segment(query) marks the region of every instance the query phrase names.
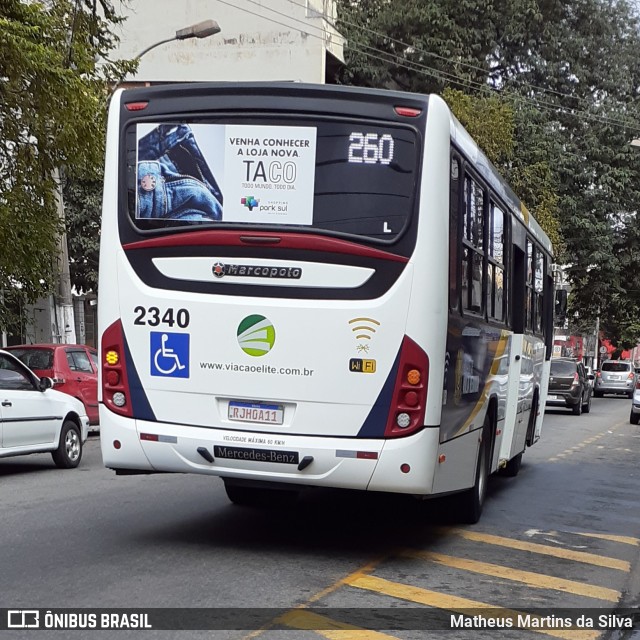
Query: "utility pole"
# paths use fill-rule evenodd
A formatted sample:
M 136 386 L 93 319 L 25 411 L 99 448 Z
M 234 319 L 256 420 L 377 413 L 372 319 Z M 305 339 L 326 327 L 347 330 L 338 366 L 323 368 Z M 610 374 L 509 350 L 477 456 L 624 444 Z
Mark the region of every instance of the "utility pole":
M 53 174 L 56 187 L 56 196 L 59 221 L 63 227 L 58 240 L 57 266 L 58 274 L 58 282 L 54 299 L 54 307 L 58 339 L 59 343 L 72 344 L 76 343 L 75 319 L 71 286 L 68 247 L 65 226 L 65 216 L 61 177 L 59 170 L 55 169 Z

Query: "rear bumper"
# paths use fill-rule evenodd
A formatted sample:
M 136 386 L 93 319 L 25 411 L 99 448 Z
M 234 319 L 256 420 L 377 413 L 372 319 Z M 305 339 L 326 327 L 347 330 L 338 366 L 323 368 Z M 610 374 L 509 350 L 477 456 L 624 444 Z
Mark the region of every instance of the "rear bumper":
M 196 427 L 128 419 L 112 413 L 101 406 L 101 446 L 104 464 L 107 468 L 157 472 L 193 473 L 247 480 L 283 483 L 304 486 L 317 486 L 427 495 L 431 495 L 439 444 L 439 429 L 426 428 L 411 437 L 386 440 L 298 436 Z M 314 460 L 301 470 L 297 464 L 282 461 L 291 453 L 297 455 L 298 462 L 309 456 Z M 248 458 L 236 459 L 226 457 L 232 448 Z M 409 465 L 408 473 L 401 470 L 403 465 Z M 251 458 L 268 457 L 268 461 Z
M 572 407 L 577 405 L 580 401 L 580 397 L 579 390 L 574 392 L 568 391 L 552 391 L 550 390 L 547 395 L 546 406 L 567 407 Z
M 628 394 L 633 391 L 634 387 L 633 381 L 629 381 L 628 383 L 612 384 L 614 383 L 595 384 L 594 391 L 601 393 L 616 394 Z

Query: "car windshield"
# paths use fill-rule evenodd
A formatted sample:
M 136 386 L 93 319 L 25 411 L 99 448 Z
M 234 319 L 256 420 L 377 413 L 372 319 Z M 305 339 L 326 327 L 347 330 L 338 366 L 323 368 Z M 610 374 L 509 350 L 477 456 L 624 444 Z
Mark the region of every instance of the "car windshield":
M 611 362 L 604 362 L 601 367 L 602 371 L 609 372 L 627 372 L 631 370 L 631 367 L 629 363 Z
M 31 369 L 36 370 L 53 369 L 53 349 L 38 348 L 34 349 L 20 348 L 16 349 L 8 349 L 13 355 L 17 357 L 26 365 Z
M 552 375 L 559 376 L 573 376 L 576 372 L 576 363 L 568 361 L 552 361 L 550 370 Z

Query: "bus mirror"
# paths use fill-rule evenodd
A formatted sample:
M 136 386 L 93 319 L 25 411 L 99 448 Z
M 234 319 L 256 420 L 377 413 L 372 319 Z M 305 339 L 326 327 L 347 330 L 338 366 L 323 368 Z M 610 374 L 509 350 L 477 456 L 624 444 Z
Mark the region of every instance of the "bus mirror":
M 557 290 L 555 293 L 555 316 L 556 320 L 564 321 L 566 317 L 567 311 L 567 306 L 568 292 L 565 290 Z

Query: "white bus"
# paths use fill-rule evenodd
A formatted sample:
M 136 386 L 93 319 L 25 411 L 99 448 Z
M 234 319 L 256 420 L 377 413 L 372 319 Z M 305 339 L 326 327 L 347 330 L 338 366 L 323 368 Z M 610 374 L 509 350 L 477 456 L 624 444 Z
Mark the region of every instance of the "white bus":
M 410 494 L 423 498 L 453 494 L 462 521 L 477 522 L 490 473 L 517 474 L 524 450 L 540 437 L 552 342 L 552 248 L 547 237 L 439 97 L 356 88 L 285 83 L 209 83 L 162 86 L 115 92 L 109 112 L 100 259 L 99 322 L 101 330 L 100 425 L 104 464 L 119 474 L 170 472 L 207 474 L 222 477 L 229 499 L 240 504 L 266 503 L 278 496 L 312 486 Z

